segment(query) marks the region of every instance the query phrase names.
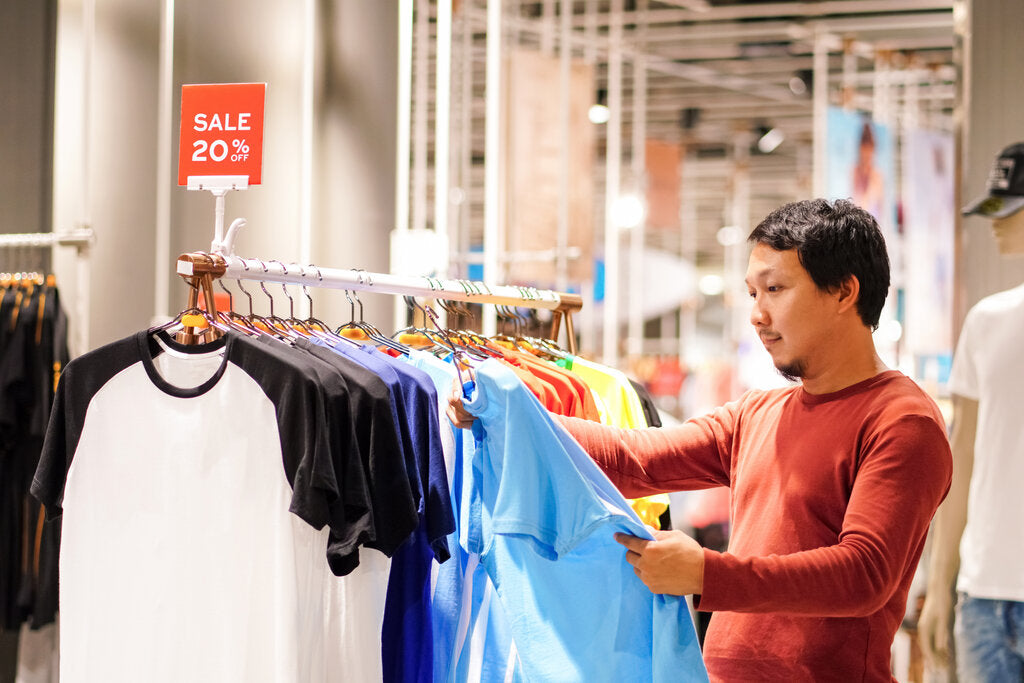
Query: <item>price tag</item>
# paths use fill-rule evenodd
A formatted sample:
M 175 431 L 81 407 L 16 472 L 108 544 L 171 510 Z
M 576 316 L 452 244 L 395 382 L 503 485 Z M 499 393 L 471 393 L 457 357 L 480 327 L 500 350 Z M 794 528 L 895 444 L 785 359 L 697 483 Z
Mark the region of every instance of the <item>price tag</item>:
M 206 189 L 252 185 L 261 183 L 264 106 L 266 83 L 242 83 L 238 84 L 203 84 L 182 86 L 178 185 L 188 185 L 190 189 Z

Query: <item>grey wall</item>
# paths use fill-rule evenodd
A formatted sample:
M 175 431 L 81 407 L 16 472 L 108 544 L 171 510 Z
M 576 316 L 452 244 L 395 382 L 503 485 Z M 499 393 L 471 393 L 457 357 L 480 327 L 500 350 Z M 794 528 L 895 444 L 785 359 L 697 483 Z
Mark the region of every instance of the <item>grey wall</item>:
M 69 230 L 86 224 L 94 229 L 97 243 L 92 247 L 88 269 L 90 292 L 87 302 L 91 349 L 143 327 L 152 315 L 155 196 L 156 111 L 159 20 L 158 3 L 111 0 L 97 1 L 91 67 L 87 76 L 81 2 L 59 0 L 54 168 L 54 223 L 57 230 Z M 87 351 L 75 343 L 83 314 L 77 308 L 79 289 L 73 249 L 57 249 L 53 266 L 62 290 L 62 303 L 70 315 L 73 352 Z M 88 83 L 89 102 L 83 98 Z
M 175 9 L 174 76 L 170 262 L 163 268 L 155 268 L 156 173 L 160 3 L 105 0 L 97 4 L 88 172 L 91 199 L 83 210 L 81 145 L 82 23 L 80 5 L 72 0 L 61 0 L 57 93 L 58 100 L 55 210 L 59 225 L 76 226 L 87 212 L 98 239 L 92 250 L 89 346 L 93 348 L 151 324 L 157 277 L 170 281 L 169 312 L 181 310 L 188 288 L 174 273 L 174 257 L 183 252 L 208 249 L 214 233 L 214 198 L 207 192 L 191 192 L 177 186 L 177 152 L 181 85 L 186 83 L 267 82 L 262 184 L 226 196 L 226 224 L 239 215 L 249 221 L 236 242 L 237 254 L 290 261 L 299 258 L 303 189 L 300 185 L 304 29 L 303 2 L 269 0 L 256 6 L 241 0 L 176 0 Z M 397 3 L 356 0 L 319 1 L 315 80 L 312 261 L 322 266 L 388 270 L 388 234 L 393 224 L 397 71 Z M 341 292 L 316 293 L 315 314 L 331 323 L 348 322 L 349 306 Z M 367 317 L 379 323 L 390 320 L 391 297 L 364 296 Z M 68 298 L 75 293 L 75 268 L 70 251 L 59 254 L 58 263 Z M 277 307 L 287 306 L 279 286 L 272 287 Z M 256 286 L 258 311 L 266 312 L 265 298 Z
M 962 185 L 959 199 L 961 205 L 984 192 L 986 179 L 996 154 L 1008 144 L 1024 140 L 1024 78 L 1024 14 L 1020 0 L 972 0 L 962 5 L 963 21 L 959 31 L 962 37 L 963 51 L 962 105 L 959 111 Z M 968 307 L 984 296 L 1024 282 L 1024 259 L 1001 257 L 991 233 L 991 222 L 983 217 L 963 218 L 959 226 L 958 291 L 959 299 L 955 325 L 958 331 Z
M 53 92 L 57 4 L 56 0 L 4 0 L 0 6 L 0 94 L 0 233 L 48 232 L 51 228 L 52 178 Z M 7 251 L 0 254 L 0 270 L 31 267 L 44 251 L 37 250 L 32 257 Z M 38 266 L 45 269 L 49 262 L 44 260 Z
M 0 4 L 0 140 L 0 233 L 46 232 L 51 231 L 53 110 L 53 87 L 56 33 L 56 0 L 3 0 Z M 49 266 L 48 250 L 6 250 L 0 250 L 0 271 L 35 269 L 46 270 Z M 0 683 L 15 681 L 17 634 L 0 630 Z

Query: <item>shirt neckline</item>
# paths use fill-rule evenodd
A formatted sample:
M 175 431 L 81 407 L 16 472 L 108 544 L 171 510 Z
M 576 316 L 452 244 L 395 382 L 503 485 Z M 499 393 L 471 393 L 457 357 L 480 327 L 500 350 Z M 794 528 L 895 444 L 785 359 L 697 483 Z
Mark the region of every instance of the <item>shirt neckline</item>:
M 205 394 L 217 384 L 226 371 L 230 350 L 234 340 L 234 333 L 229 331 L 214 341 L 196 345 L 185 345 L 176 341 L 164 330 L 151 334 L 144 329 L 136 335 L 137 344 L 142 363 L 152 383 L 161 391 L 171 396 L 179 398 L 193 398 Z M 205 381 L 195 387 L 180 387 L 172 384 L 164 378 L 156 368 L 152 346 L 158 343 L 163 344 L 169 349 L 179 353 L 191 355 L 207 354 L 222 351 L 221 363 L 214 373 Z
M 846 398 L 866 390 L 881 382 L 900 376 L 901 372 L 897 370 L 886 370 L 867 379 L 834 392 L 822 394 L 810 394 L 801 386 L 797 388 L 798 394 L 802 403 L 806 405 L 817 405 L 840 399 Z

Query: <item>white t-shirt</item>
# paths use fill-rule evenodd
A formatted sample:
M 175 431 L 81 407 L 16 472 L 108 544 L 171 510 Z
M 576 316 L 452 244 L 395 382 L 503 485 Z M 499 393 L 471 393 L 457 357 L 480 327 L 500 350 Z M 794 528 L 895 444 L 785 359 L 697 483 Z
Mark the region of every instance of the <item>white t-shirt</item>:
M 1022 286 L 986 297 L 978 302 L 967 315 L 955 353 L 949 388 L 955 394 L 978 401 L 978 419 L 974 450 L 974 463 L 969 492 L 967 524 L 960 545 L 961 562 L 957 589 L 978 598 L 1024 601 L 1024 525 L 1022 519 L 1021 491 L 1024 486 L 1024 415 L 1020 412 L 1024 401 L 1024 290 Z
M 338 588 L 325 560 L 329 517 L 324 487 L 330 488 L 329 456 L 311 385 L 251 341 L 233 333 L 212 345 L 177 348 L 166 341 L 155 359 L 154 339 L 143 332 L 72 361 L 62 376 L 47 439 L 32 490 L 52 515 L 64 511 L 60 560 L 61 674 L 63 683 L 162 682 L 304 683 L 335 678 L 329 667 L 337 643 L 328 643 L 331 594 Z

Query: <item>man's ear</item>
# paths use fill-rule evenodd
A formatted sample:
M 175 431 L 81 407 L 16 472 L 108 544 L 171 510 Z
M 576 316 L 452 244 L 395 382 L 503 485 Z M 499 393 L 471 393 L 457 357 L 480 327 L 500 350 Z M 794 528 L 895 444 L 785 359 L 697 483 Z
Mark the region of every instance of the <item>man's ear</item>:
M 843 312 L 851 308 L 855 310 L 859 295 L 860 285 L 857 277 L 851 274 L 836 288 L 837 300 L 839 306 L 839 310 Z

